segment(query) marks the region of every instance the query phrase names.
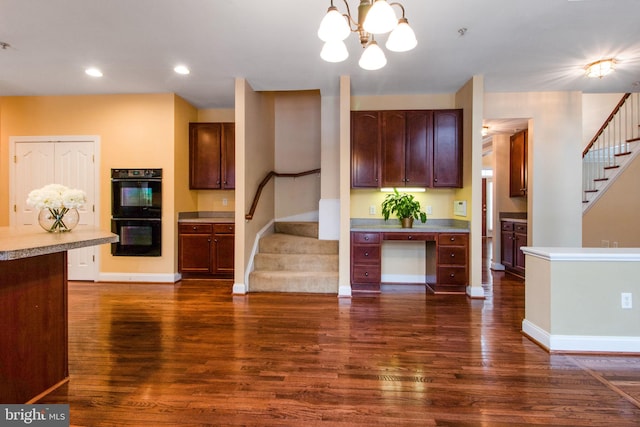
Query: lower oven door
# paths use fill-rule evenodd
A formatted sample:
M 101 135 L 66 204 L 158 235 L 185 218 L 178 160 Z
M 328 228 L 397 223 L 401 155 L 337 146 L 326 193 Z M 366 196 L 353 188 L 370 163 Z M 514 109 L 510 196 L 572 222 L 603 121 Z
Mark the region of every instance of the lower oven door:
M 112 219 L 111 231 L 119 236 L 119 242 L 111 244 L 111 253 L 115 256 L 161 256 L 161 219 Z

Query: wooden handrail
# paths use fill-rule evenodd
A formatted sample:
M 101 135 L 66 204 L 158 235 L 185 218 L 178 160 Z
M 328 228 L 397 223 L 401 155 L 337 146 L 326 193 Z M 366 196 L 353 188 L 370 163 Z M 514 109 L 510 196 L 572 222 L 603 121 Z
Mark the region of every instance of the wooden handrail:
M 584 157 L 595 143 L 599 137 L 603 132 L 609 123 L 615 116 L 620 109 L 624 104 L 627 99 L 632 93 L 625 93 L 622 98 L 616 106 L 592 139 L 586 147 L 582 153 L 582 157 Z
M 284 177 L 295 178 L 313 174 L 320 173 L 321 169 L 317 168 L 319 169 L 309 170 L 304 172 L 294 173 L 278 173 L 274 171 L 270 171 L 265 177 L 259 185 L 253 200 L 249 213 L 245 215 L 245 220 L 251 220 L 255 212 L 260 196 L 263 189 L 272 177 Z

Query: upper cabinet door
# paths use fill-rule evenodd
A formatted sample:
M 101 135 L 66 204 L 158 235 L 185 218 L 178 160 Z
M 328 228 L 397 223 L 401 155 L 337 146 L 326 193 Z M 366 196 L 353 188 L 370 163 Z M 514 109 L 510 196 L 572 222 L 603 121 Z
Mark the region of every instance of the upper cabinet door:
M 380 169 L 379 165 L 380 153 L 380 113 L 375 111 L 353 111 L 351 114 L 351 182 L 352 188 L 376 188 L 380 186 Z
M 221 189 L 221 147 L 222 125 L 219 123 L 189 123 L 189 129 L 190 133 L 189 138 L 189 145 L 190 189 Z
M 222 156 L 221 165 L 222 189 L 235 189 L 235 123 L 223 123 L 222 133 L 221 158 Z
M 510 197 L 525 197 L 527 194 L 527 130 L 523 130 L 515 134 L 510 137 L 510 179 L 509 183 L 510 189 Z
M 462 146 L 463 142 L 462 135 L 462 110 L 457 109 L 453 110 L 433 110 L 433 166 L 434 170 L 433 175 L 433 187 L 454 187 L 458 188 L 462 187 L 462 165 L 463 167 Z
M 421 111 L 408 111 L 406 114 L 406 122 L 405 185 L 411 187 L 432 187 L 433 163 L 433 122 L 432 111 L 426 110 Z
M 406 183 L 406 116 L 404 111 L 382 111 L 381 143 L 382 163 L 382 187 L 404 187 Z

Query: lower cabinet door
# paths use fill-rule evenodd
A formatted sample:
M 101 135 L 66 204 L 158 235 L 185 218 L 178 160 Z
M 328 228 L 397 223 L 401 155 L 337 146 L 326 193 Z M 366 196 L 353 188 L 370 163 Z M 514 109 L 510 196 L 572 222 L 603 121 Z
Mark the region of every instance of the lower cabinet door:
M 232 274 L 234 271 L 234 234 L 229 234 L 217 235 L 214 236 L 213 259 L 213 270 L 212 272 L 217 274 L 224 273 Z
M 183 234 L 179 236 L 179 268 L 180 272 L 189 273 L 211 273 L 211 236 L 207 234 Z

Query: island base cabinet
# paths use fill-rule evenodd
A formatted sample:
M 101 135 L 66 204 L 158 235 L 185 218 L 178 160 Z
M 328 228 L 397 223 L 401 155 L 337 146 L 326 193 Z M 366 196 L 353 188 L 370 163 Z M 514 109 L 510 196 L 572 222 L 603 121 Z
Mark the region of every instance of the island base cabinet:
M 0 344 L 0 403 L 26 403 L 66 381 L 69 375 L 68 367 L 67 290 L 67 251 L 50 254 L 0 262 Z

